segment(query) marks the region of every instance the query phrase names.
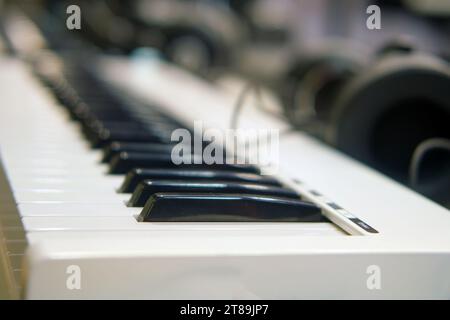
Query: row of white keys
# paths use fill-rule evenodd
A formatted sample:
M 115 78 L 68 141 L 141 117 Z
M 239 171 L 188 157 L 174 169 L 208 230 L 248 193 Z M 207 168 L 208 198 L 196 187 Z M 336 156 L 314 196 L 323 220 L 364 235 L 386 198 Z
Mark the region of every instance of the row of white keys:
M 20 71 L 15 73 L 16 83 L 3 82 L 8 103 L 12 106 L 5 111 L 0 132 L 3 139 L 1 140 L 2 162 L 6 169 L 15 199 L 20 210 L 23 204 L 28 210 L 21 211 L 21 215 L 46 216 L 44 223 L 54 214 L 83 215 L 95 216 L 99 212 L 103 215 L 117 215 L 116 210 L 123 216 L 126 211 L 131 218 L 135 210 L 126 207 L 125 203 L 131 195 L 116 192 L 124 177 L 106 175 L 107 168 L 106 164 L 100 164 L 101 151 L 93 151 L 82 137 L 80 126 L 71 121 L 67 111 L 54 100 L 50 93 L 26 72 L 22 66 L 16 65 Z M 108 210 L 92 210 L 86 211 L 86 207 L 95 208 L 99 205 L 109 205 Z M 27 95 L 20 94 L 26 90 Z

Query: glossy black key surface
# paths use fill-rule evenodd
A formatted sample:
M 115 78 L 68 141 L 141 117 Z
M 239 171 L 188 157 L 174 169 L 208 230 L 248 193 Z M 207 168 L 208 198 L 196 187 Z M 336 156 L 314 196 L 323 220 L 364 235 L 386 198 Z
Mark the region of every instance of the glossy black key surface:
M 135 130 L 139 130 L 141 131 L 146 129 L 140 122 L 130 120 L 126 121 L 103 121 L 98 119 L 86 124 L 82 129 L 86 136 L 96 135 L 100 134 L 104 130 L 126 130 L 130 131 Z
M 216 163 L 212 164 L 207 164 L 203 163 L 199 164 L 175 164 L 172 160 L 171 155 L 159 154 L 153 154 L 133 152 L 122 152 L 113 157 L 109 163 L 109 172 L 113 174 L 124 174 L 135 168 L 162 169 L 168 169 L 199 170 L 199 169 L 206 170 L 224 170 L 259 174 L 260 170 L 256 167 L 251 165 L 229 164 L 220 164 Z
M 170 137 L 165 138 L 153 134 L 148 132 L 136 130 L 104 130 L 91 141 L 92 146 L 95 148 L 103 147 L 109 143 L 114 141 L 129 142 L 140 142 L 157 143 L 161 143 L 170 141 Z
M 311 203 L 298 200 L 266 196 L 248 195 L 212 194 L 190 194 L 168 193 L 157 193 L 150 198 L 146 203 L 138 218 L 139 222 L 329 222 L 321 213 L 320 208 Z
M 109 138 L 115 134 L 138 134 L 149 133 L 145 129 L 138 124 L 134 123 L 134 125 L 130 125 L 127 123 L 125 123 L 121 126 L 117 125 L 111 126 L 107 126 L 102 124 L 100 125 L 95 125 L 87 127 L 87 126 L 83 127 L 83 132 L 87 140 L 94 144 L 101 139 Z M 100 122 L 101 121 L 96 121 L 97 123 Z
M 230 194 L 244 194 L 265 195 L 297 199 L 301 198 L 296 192 L 291 189 L 258 184 L 242 183 L 222 181 L 210 181 L 206 182 L 200 181 L 166 180 L 145 180 L 138 185 L 131 197 L 128 203 L 129 206 L 134 207 L 143 207 L 148 199 L 155 193 L 183 193 L 181 192 L 189 193 Z
M 135 168 L 142 167 L 153 167 L 162 168 L 174 166 L 172 159 L 170 154 L 154 154 L 131 152 L 122 152 L 113 157 L 109 163 L 110 173 L 115 174 L 123 174 Z
M 191 170 L 169 169 L 151 169 L 139 168 L 132 170 L 127 174 L 123 183 L 119 189 L 119 192 L 126 193 L 132 193 L 140 182 L 147 180 L 175 180 L 208 181 L 230 181 L 246 183 L 253 183 L 276 186 L 281 187 L 281 183 L 274 178 L 269 176 L 264 176 L 251 173 L 246 173 L 229 171 L 211 170 Z
M 118 121 L 104 120 L 94 119 L 84 123 L 83 131 L 89 135 L 94 134 L 100 134 L 103 130 L 118 131 L 127 131 L 131 132 L 134 131 L 145 132 L 156 135 L 165 135 L 180 127 L 168 124 L 164 125 L 157 123 L 143 123 L 139 120 L 131 119 Z
M 110 161 L 113 157 L 122 152 L 139 152 L 155 154 L 171 154 L 174 145 L 172 144 L 152 143 L 114 142 L 109 145 L 103 149 L 103 153 L 102 162 L 105 163 Z

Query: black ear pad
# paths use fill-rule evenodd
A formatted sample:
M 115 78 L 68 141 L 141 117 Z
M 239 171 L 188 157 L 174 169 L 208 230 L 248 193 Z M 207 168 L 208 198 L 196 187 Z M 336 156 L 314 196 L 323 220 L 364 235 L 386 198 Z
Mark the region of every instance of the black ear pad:
M 326 121 L 330 113 L 330 107 L 335 97 L 343 85 L 361 69 L 362 65 L 361 60 L 356 58 L 353 54 L 344 54 L 337 52 L 329 52 L 297 57 L 293 62 L 279 83 L 278 91 L 284 107 L 287 116 L 291 122 L 297 125 L 302 126 L 306 124 L 313 126 L 317 125 L 317 121 Z
M 413 153 L 418 144 L 428 139 L 437 137 L 450 138 L 450 69 L 448 63 L 437 58 L 416 54 L 411 55 L 389 56 L 383 58 L 350 81 L 341 92 L 333 109 L 331 120 L 326 136 L 329 143 L 355 158 L 362 161 L 392 177 L 405 183 L 408 176 L 408 167 Z M 437 162 L 433 167 L 435 171 L 445 164 Z

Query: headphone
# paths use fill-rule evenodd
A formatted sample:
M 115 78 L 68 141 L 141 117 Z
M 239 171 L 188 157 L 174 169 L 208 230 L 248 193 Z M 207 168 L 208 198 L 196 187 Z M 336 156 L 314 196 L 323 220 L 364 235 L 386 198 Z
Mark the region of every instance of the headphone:
M 298 59 L 284 76 L 279 92 L 285 108 L 286 115 L 296 127 L 306 131 L 336 148 L 403 183 L 407 183 L 411 178 L 411 164 L 418 149 L 423 148 L 423 144 L 435 139 L 450 141 L 450 63 L 440 56 L 416 51 L 413 47 L 403 43 L 393 42 L 383 47 L 369 62 L 348 49 L 328 51 Z M 414 187 L 434 199 L 448 198 L 450 175 L 450 153 L 441 146 L 428 155 L 420 168 L 423 178 L 420 186 Z

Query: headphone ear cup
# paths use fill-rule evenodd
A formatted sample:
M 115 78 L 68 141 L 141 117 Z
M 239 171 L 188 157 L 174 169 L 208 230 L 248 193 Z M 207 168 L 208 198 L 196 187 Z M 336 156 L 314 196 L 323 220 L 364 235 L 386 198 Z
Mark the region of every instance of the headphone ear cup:
M 338 53 L 331 53 L 327 52 L 318 54 L 298 57 L 291 63 L 291 66 L 281 79 L 278 90 L 286 114 L 290 121 L 296 125 L 315 127 L 318 121 L 326 121 L 330 112 L 330 108 L 331 102 L 337 94 L 342 86 L 361 69 L 362 63 L 351 55 L 345 55 Z
M 450 69 L 448 63 L 437 58 L 416 54 L 406 55 L 389 56 L 381 59 L 371 67 L 361 73 L 346 85 L 337 98 L 331 114 L 330 123 L 327 129 L 326 140 L 335 147 L 355 158 L 402 182 L 406 182 L 408 175 L 408 167 L 415 148 L 424 140 L 437 137 L 450 138 Z

